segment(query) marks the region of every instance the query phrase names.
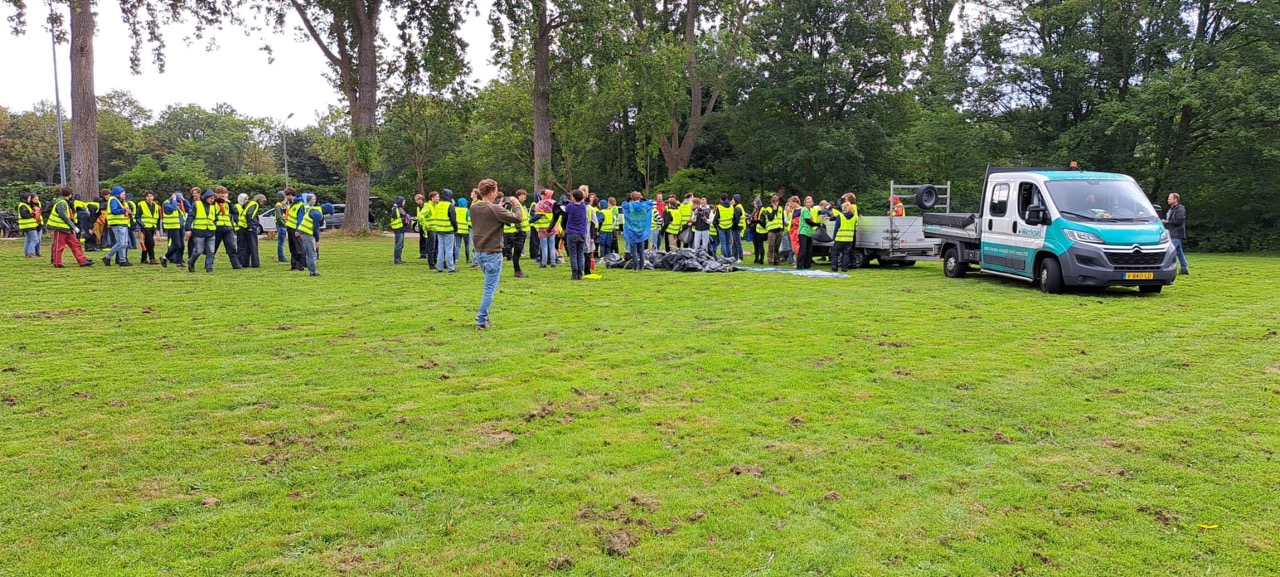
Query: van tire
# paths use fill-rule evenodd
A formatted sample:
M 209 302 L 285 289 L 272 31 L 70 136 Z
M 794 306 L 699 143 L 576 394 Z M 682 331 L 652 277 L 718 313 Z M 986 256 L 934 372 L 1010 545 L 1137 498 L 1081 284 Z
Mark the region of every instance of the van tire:
M 969 270 L 966 264 L 960 262 L 958 252 L 956 248 L 952 247 L 945 251 L 943 258 L 944 275 L 949 278 L 964 278 Z
M 931 184 L 925 184 L 916 188 L 914 199 L 916 206 L 924 210 L 930 210 L 934 208 L 938 199 L 938 192 L 935 186 Z
M 1161 292 L 1163 288 L 1163 285 L 1142 285 L 1138 287 L 1140 292 L 1141 293 L 1152 294 L 1156 294 Z
M 1041 290 L 1048 294 L 1059 294 L 1063 292 L 1063 280 L 1060 265 L 1056 258 L 1052 257 L 1047 257 L 1042 260 L 1038 271 L 1037 278 Z

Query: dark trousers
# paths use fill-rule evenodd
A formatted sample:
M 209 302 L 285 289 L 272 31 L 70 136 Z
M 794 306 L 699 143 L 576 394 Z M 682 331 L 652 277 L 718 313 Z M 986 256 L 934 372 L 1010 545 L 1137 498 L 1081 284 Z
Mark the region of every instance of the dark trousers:
M 764 264 L 765 260 L 765 250 L 766 235 L 759 233 L 754 233 L 752 241 L 753 241 L 754 249 L 753 260 L 754 264 Z
M 578 278 L 584 274 L 585 266 L 585 258 L 586 240 L 585 235 L 577 234 L 568 234 L 565 238 L 566 247 L 573 277 Z
M 537 261 L 540 259 L 541 249 L 539 239 L 537 234 L 528 232 L 524 233 L 519 233 L 528 237 L 528 243 L 530 259 Z
M 163 259 L 180 265 L 185 263 L 184 256 L 185 249 L 184 236 L 182 229 L 170 229 L 165 231 L 168 236 L 168 246 Z
M 301 245 L 301 241 L 295 234 L 295 230 L 286 229 L 286 233 L 288 238 L 288 242 L 290 257 L 291 270 L 306 270 L 305 255 Z
M 435 268 L 438 260 L 438 241 L 437 236 L 439 233 L 432 231 L 428 233 L 427 250 L 427 256 L 429 267 Z
M 510 255 L 509 257 L 513 265 L 514 272 L 518 273 L 522 271 L 520 264 L 522 249 L 525 243 L 526 233 L 512 233 L 504 236 L 506 236 L 506 241 L 504 244 L 504 249 L 509 248 Z
M 143 228 L 142 231 L 144 236 L 142 254 L 139 262 L 157 262 L 155 254 L 155 229 L 147 228 Z
M 239 262 L 242 267 L 246 267 L 259 268 L 260 264 L 258 249 L 258 237 L 256 233 L 249 229 L 245 229 L 236 232 Z
M 215 232 L 215 245 L 214 250 L 215 255 L 220 245 L 226 245 L 226 252 L 233 269 L 241 269 L 235 237 L 235 231 L 229 227 L 219 227 Z
M 831 259 L 832 265 L 831 271 L 848 271 L 851 266 L 851 259 L 854 246 L 853 242 L 836 241 L 833 246 Z
M 796 269 L 811 269 L 813 264 L 812 255 L 812 247 L 813 241 L 812 236 L 799 235 L 800 247 L 796 259 Z
M 425 230 L 419 232 L 419 258 L 427 259 L 428 251 L 428 246 L 434 246 L 434 242 L 429 242 L 429 233 Z

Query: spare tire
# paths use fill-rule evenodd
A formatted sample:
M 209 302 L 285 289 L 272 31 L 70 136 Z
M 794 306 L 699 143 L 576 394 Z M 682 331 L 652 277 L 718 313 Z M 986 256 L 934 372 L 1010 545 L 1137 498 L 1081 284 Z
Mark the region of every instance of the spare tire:
M 934 208 L 938 199 L 938 192 L 935 186 L 931 184 L 927 184 L 917 187 L 914 198 L 916 206 L 925 210 L 930 210 Z

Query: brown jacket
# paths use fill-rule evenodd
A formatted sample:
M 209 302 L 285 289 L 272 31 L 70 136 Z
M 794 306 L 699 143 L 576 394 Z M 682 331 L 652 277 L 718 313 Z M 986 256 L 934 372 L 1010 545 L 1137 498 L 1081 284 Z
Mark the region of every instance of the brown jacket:
M 503 249 L 503 224 L 517 223 L 521 221 L 520 217 L 496 204 L 480 201 L 471 208 L 470 215 L 472 223 L 471 235 L 476 253 L 500 253 Z

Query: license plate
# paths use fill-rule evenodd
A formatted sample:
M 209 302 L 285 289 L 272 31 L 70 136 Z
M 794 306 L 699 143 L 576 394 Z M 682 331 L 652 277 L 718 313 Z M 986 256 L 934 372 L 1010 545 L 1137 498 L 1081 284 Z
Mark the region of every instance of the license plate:
M 1148 272 L 1132 272 L 1130 273 L 1124 273 L 1124 280 L 1154 280 L 1154 273 Z

